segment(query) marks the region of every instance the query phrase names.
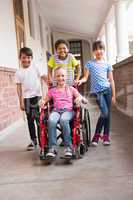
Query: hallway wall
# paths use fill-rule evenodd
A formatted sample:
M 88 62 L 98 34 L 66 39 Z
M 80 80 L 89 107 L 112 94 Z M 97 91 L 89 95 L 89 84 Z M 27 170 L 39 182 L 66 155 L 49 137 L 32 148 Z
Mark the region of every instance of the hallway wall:
M 3 67 L 9 67 L 13 69 L 17 68 L 18 64 L 17 54 L 16 37 L 15 27 L 14 18 L 14 14 L 13 5 L 11 0 L 2 1 L 0 3 L 0 66 Z
M 125 60 L 115 65 L 114 66 L 114 78 L 116 86 L 116 88 L 117 104 L 116 108 L 125 114 L 129 116 L 133 117 L 133 55 Z
M 49 51 L 47 52 L 52 53 L 51 42 L 51 31 L 48 23 L 45 18 L 37 1 L 35 0 L 31 0 L 32 14 L 31 19 L 32 29 L 34 30 L 34 34 L 32 35 L 31 36 L 30 29 L 30 25 L 28 11 L 28 1 L 26 0 L 24 1 L 23 2 L 24 15 L 25 27 L 25 45 L 29 47 L 33 50 L 34 60 L 36 63 L 40 65 L 40 64 L 44 66 L 46 72 L 47 74 L 47 60 L 46 51 Z M 42 30 L 40 30 L 40 24 L 39 20 L 41 19 Z M 42 39 L 41 37 L 42 35 Z
M 7 0 L 5 1 L 1 1 L 0 6 L 0 24 L 1 28 L 0 35 L 0 131 L 15 121 L 19 118 L 20 118 L 20 113 L 18 107 L 17 95 L 16 91 L 16 87 L 14 83 L 14 77 L 15 69 L 18 68 L 18 57 L 17 53 L 16 36 L 14 18 L 14 14 L 13 5 L 11 0 Z
M 16 35 L 15 22 L 14 9 L 13 4 L 13 0 L 1 0 L 0 7 L 0 24 L 1 28 L 0 35 L 0 131 L 7 127 L 11 125 L 22 117 L 20 112 L 18 99 L 16 89 L 16 85 L 14 81 L 14 75 L 16 71 L 19 68 L 18 53 Z M 28 0 L 23 0 L 24 17 L 25 35 L 25 46 L 32 48 L 34 55 L 34 62 L 38 65 L 42 65 L 45 69 L 47 75 L 47 52 L 52 53 L 51 44 L 51 31 L 49 25 L 44 16 L 38 4 L 38 1 L 34 0 L 29 1 L 32 3 L 31 10 L 33 14 L 33 23 L 35 34 L 35 38 L 31 37 L 29 27 L 28 7 L 27 6 Z M 39 23 L 39 19 L 41 19 L 42 25 L 42 29 L 40 29 Z M 45 94 L 47 89 L 46 86 L 43 89 Z M 41 43 L 43 39 L 43 44 Z
M 14 76 L 15 70 L 11 69 L 4 68 L 0 67 L 0 131 L 11 124 L 18 120 L 21 116 L 19 110 L 18 100 L 17 97 L 16 86 L 14 83 Z

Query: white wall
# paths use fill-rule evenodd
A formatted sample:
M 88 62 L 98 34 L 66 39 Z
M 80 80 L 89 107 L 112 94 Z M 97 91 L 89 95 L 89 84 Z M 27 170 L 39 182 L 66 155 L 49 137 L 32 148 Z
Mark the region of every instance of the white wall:
M 31 48 L 33 51 L 34 57 L 34 61 L 38 64 L 40 64 L 44 66 L 45 67 L 45 71 L 47 74 L 47 66 L 46 51 L 48 51 L 51 53 L 52 53 L 51 50 L 50 31 L 50 29 L 48 24 L 41 10 L 37 1 L 36 0 L 32 0 L 33 16 L 33 24 L 35 31 L 35 36 L 34 38 L 30 36 L 29 23 L 28 15 L 27 0 L 24 0 L 23 2 L 24 14 L 25 28 L 25 32 L 26 46 Z M 42 19 L 43 29 L 43 34 L 44 46 L 42 47 L 40 42 L 40 38 L 39 21 L 39 15 L 40 15 Z M 47 38 L 49 38 L 49 40 L 47 43 Z M 49 45 L 48 43 L 49 41 Z
M 130 1 L 129 8 L 128 6 L 127 13 L 127 19 L 128 33 L 129 39 L 133 41 L 133 27 L 132 23 L 133 15 L 133 1 Z
M 12 0 L 1 0 L 0 3 L 0 66 L 4 67 L 13 68 L 17 68 L 18 66 L 18 59 L 16 41 L 15 23 L 14 20 L 14 13 Z

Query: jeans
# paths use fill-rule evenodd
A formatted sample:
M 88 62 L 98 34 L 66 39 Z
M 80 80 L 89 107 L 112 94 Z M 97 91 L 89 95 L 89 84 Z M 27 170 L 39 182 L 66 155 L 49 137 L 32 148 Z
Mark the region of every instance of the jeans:
M 104 128 L 103 135 L 109 135 L 110 127 L 110 112 L 111 104 L 112 96 L 112 92 L 111 88 L 109 88 L 104 91 L 100 92 L 96 94 L 96 101 L 99 107 L 101 113 L 99 118 L 98 119 L 96 127 L 95 134 L 100 134 L 102 130 L 102 128 Z
M 70 122 L 73 118 L 74 116 L 74 112 L 66 111 L 65 108 L 63 112 L 63 110 L 61 111 L 62 110 L 56 111 L 57 110 L 52 111 L 52 112 L 49 117 L 48 122 L 48 126 L 49 142 L 49 148 L 56 148 L 57 142 L 57 134 L 56 130 L 57 124 L 59 121 L 62 130 L 65 144 L 66 147 L 68 147 L 72 148 L 71 131 L 70 126 Z
M 39 118 L 39 108 L 38 101 L 39 101 L 41 97 L 39 97 L 35 96 L 37 97 L 28 98 L 24 98 L 24 102 L 26 115 L 27 117 L 28 127 L 30 135 L 30 137 L 32 141 L 36 140 L 36 136 L 35 121 L 37 126 L 38 139 L 39 141 L 40 135 L 39 137 L 40 133 Z

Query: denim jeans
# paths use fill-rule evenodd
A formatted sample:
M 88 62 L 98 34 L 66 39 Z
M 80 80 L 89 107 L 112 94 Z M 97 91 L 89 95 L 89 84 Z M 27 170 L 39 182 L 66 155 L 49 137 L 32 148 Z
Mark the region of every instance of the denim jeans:
M 98 119 L 96 127 L 95 134 L 100 134 L 102 130 L 102 128 L 104 128 L 103 135 L 109 135 L 110 129 L 110 112 L 111 104 L 112 96 L 112 92 L 111 88 L 109 88 L 105 90 L 96 94 L 96 101 L 99 107 L 101 113 L 99 118 Z
M 62 130 L 65 144 L 66 147 L 68 147 L 72 148 L 71 131 L 70 126 L 70 122 L 73 118 L 74 117 L 74 113 L 73 111 L 71 112 L 63 110 L 55 111 L 54 109 L 50 115 L 48 121 L 48 126 L 49 142 L 49 148 L 53 148 L 52 147 L 56 148 L 57 142 L 57 134 L 56 130 L 57 124 L 59 121 Z

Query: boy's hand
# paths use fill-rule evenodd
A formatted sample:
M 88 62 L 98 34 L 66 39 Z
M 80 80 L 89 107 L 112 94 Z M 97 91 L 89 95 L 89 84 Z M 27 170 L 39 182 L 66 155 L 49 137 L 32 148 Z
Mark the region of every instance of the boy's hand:
M 48 79 L 48 86 L 52 86 L 53 82 L 53 80 L 52 79 Z
M 23 100 L 21 100 L 20 103 L 20 108 L 23 112 L 25 109 L 25 108 Z
M 46 104 L 45 100 L 43 99 L 42 98 L 40 105 L 42 107 L 44 107 Z
M 47 75 L 45 75 L 41 76 L 41 77 L 46 84 L 48 84 L 48 79 Z

